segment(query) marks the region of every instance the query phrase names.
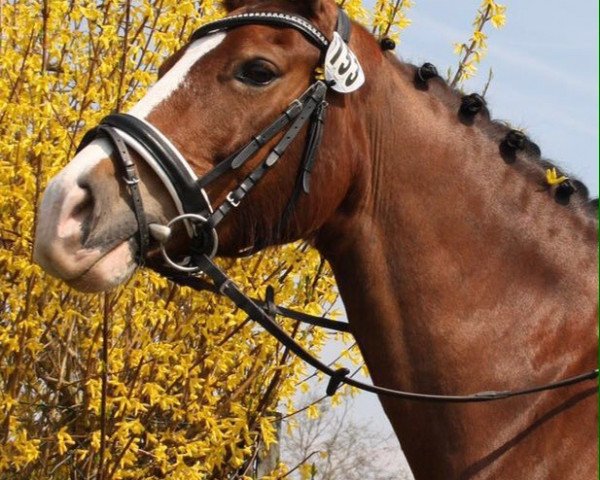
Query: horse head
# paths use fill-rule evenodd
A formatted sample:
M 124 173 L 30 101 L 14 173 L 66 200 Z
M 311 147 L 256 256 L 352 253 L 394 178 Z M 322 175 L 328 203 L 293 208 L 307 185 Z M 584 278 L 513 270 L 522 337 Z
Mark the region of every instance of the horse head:
M 151 266 L 162 263 L 157 240 L 152 238 L 140 259 L 141 238 L 138 232 L 148 225 L 155 238 L 158 230 L 176 216 L 204 206 L 206 211 L 228 203 L 228 195 L 249 176 L 295 127 L 300 133 L 281 153 L 282 160 L 260 182 L 244 202 L 230 201 L 228 207 L 236 207 L 218 226 L 218 243 L 211 246 L 218 255 L 239 256 L 270 246 L 312 236 L 342 208 L 352 209 L 352 179 L 366 153 L 363 120 L 356 115 L 362 108 L 351 106 L 363 100 L 370 84 L 352 96 L 333 91 L 318 99 L 308 113 L 297 106 L 300 99 L 306 105 L 326 52 L 317 35 L 323 35 L 326 43 L 333 37 L 339 12 L 332 0 L 297 2 L 279 0 L 227 2 L 230 18 L 242 19 L 239 24 L 197 31 L 192 40 L 163 63 L 157 82 L 128 113 L 129 120 L 148 132 L 176 158 L 178 172 L 161 172 L 144 148 L 130 148 L 133 133 L 120 124 L 115 125 L 137 170 L 134 179 L 124 180 L 123 167 L 115 157 L 118 149 L 108 136 L 93 132 L 70 163 L 49 182 L 39 211 L 34 258 L 46 270 L 79 290 L 96 291 L 112 288 L 126 280 L 141 261 Z M 245 149 L 253 153 L 225 170 L 201 190 L 179 193 L 172 176 L 182 175 L 192 183 Z M 354 28 L 351 45 L 365 70 L 382 53 L 374 39 L 359 27 Z M 184 230 L 196 227 L 188 221 L 175 223 L 167 245 L 170 258 L 184 257 L 191 241 Z M 257 21 L 259 14 L 244 24 L 243 19 L 262 11 L 272 15 L 301 20 L 299 28 Z M 146 225 L 140 225 L 131 193 L 131 183 L 137 183 Z M 298 128 L 294 122 L 302 114 L 308 117 Z M 316 147 L 307 160 L 307 142 Z M 322 124 L 327 132 L 320 142 Z M 277 120 L 286 127 L 274 129 Z

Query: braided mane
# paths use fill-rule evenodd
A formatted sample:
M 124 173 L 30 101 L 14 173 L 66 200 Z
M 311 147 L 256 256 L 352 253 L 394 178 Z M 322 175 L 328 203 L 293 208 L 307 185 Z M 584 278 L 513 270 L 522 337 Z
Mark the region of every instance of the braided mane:
M 546 180 L 546 172 L 555 168 L 559 176 L 564 174 L 552 161 L 542 156 L 540 147 L 528 138 L 524 133 L 514 129 L 507 122 L 493 119 L 485 101 L 478 107 L 477 114 L 471 117 L 466 117 L 460 113 L 465 103 L 473 102 L 473 97 L 480 97 L 476 95 L 465 95 L 461 90 L 452 87 L 441 77 L 437 73 L 434 67 L 425 63 L 426 75 L 420 74 L 419 68 L 424 68 L 399 60 L 393 53 L 389 53 L 385 56 L 399 70 L 406 76 L 413 79 L 416 88 L 428 91 L 439 99 L 451 110 L 456 112 L 462 122 L 473 126 L 483 132 L 498 145 L 499 153 L 503 160 L 539 185 L 540 189 L 551 190 L 556 201 L 572 210 L 581 212 L 597 220 L 598 208 L 598 198 L 590 199 L 588 188 L 583 182 L 568 175 L 568 180 L 574 191 L 565 195 L 555 186 L 550 185 Z M 521 139 L 517 149 L 507 146 L 507 142 L 511 145 L 511 136 L 513 140 Z

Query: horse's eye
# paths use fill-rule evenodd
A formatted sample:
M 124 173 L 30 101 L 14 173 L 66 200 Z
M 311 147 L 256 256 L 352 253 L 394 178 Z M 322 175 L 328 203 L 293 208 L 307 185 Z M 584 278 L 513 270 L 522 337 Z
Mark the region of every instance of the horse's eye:
M 235 77 L 241 82 L 255 86 L 266 86 L 279 76 L 273 69 L 273 67 L 267 62 L 263 60 L 254 60 L 244 64 L 239 70 Z

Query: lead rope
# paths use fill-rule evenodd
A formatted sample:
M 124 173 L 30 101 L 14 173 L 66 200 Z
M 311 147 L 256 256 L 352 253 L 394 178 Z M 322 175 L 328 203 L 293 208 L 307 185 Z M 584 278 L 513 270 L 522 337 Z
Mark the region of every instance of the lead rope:
M 558 381 L 532 387 L 502 391 L 487 391 L 466 395 L 440 395 L 409 392 L 371 385 L 348 377 L 349 370 L 344 368 L 335 370 L 322 362 L 307 351 L 298 342 L 288 335 L 274 319 L 277 314 L 299 321 L 339 331 L 351 332 L 349 324 L 298 312 L 276 305 L 272 288 L 267 289 L 266 299 L 262 301 L 248 297 L 240 289 L 206 254 L 194 254 L 194 261 L 211 280 L 212 284 L 198 277 L 180 274 L 166 269 L 158 271 L 177 284 L 190 287 L 196 290 L 208 290 L 228 297 L 236 306 L 244 311 L 250 318 L 258 323 L 277 340 L 301 359 L 330 378 L 326 390 L 327 395 L 332 396 L 343 383 L 364 391 L 405 400 L 438 403 L 475 403 L 492 401 L 557 389 L 598 378 L 598 369 Z

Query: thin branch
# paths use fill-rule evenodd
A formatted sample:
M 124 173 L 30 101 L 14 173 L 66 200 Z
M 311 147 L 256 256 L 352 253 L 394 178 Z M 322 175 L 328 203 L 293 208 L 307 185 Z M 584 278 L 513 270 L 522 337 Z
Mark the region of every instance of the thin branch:
M 100 418 L 100 431 L 101 433 L 97 480 L 103 480 L 104 476 L 104 460 L 106 445 L 106 405 L 107 397 L 108 375 L 109 325 L 108 325 L 110 313 L 110 296 L 107 292 L 104 296 L 103 324 L 102 337 L 102 343 L 101 364 L 102 372 Z
M 464 67 L 469 59 L 476 49 L 477 43 L 476 39 L 473 39 L 470 44 L 467 48 L 464 55 L 462 59 L 459 63 L 458 67 L 453 79 L 450 83 L 450 86 L 454 88 L 460 80 Z M 481 17 L 479 24 L 476 27 L 476 32 L 481 32 L 484 26 L 491 18 L 491 6 L 488 5 L 485 11 Z
M 493 78 L 493 72 L 492 68 L 489 69 L 488 78 L 482 92 L 482 96 L 484 99 L 486 95 L 489 87 Z
M 276 478 L 278 479 L 275 480 L 281 480 L 287 477 L 292 473 L 299 468 L 305 463 L 313 456 L 321 452 L 318 450 L 312 452 L 308 455 L 302 460 L 293 468 L 287 472 L 283 475 Z

